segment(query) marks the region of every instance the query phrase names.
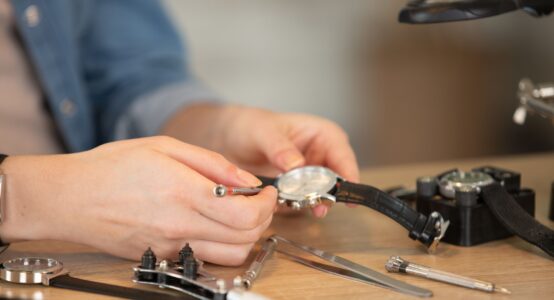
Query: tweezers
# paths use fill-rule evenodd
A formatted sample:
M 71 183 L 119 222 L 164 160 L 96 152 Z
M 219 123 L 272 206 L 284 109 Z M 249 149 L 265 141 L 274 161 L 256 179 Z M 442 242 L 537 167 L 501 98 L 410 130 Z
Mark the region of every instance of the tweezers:
M 430 297 L 434 294 L 429 290 L 425 289 L 402 282 L 349 260 L 325 251 L 291 241 L 277 235 L 272 235 L 268 240 L 281 242 L 289 245 L 336 265 L 336 266 L 320 263 L 297 256 L 281 249 L 275 250 L 285 255 L 294 261 L 306 266 L 340 277 L 368 284 L 411 295 L 421 297 Z

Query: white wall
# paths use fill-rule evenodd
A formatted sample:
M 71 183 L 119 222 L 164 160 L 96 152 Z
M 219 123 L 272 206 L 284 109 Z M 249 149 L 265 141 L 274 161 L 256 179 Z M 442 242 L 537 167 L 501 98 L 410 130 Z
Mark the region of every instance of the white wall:
M 396 23 L 397 13 L 406 1 L 334 0 L 167 0 L 168 9 L 188 41 L 192 65 L 198 75 L 230 101 L 285 111 L 309 112 L 332 119 L 345 127 L 363 164 L 380 164 L 506 153 L 534 150 L 553 150 L 554 133 L 548 122 L 534 118 L 524 129 L 512 125 L 510 116 L 516 104 L 514 96 L 517 80 L 524 75 L 537 80 L 554 80 L 554 45 L 553 41 L 554 17 L 537 20 L 519 12 L 477 21 L 438 25 L 410 26 Z M 472 139 L 472 142 L 457 143 L 461 139 Z

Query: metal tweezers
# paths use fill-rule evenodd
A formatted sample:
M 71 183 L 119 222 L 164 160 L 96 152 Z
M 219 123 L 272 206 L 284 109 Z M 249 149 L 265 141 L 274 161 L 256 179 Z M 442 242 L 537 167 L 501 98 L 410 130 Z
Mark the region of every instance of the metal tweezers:
M 249 286 L 261 270 L 261 264 L 258 262 L 264 262 L 274 250 L 288 257 L 292 260 L 301 264 L 329 274 L 356 281 L 419 297 L 432 297 L 432 291 L 425 289 L 402 282 L 361 265 L 341 257 L 325 251 L 297 243 L 277 235 L 272 235 L 265 243 L 262 251 L 258 256 L 253 264 L 257 264 L 253 277 L 250 276 Z M 335 266 L 317 262 L 297 256 L 287 251 L 275 248 L 278 243 L 284 243 L 336 265 Z

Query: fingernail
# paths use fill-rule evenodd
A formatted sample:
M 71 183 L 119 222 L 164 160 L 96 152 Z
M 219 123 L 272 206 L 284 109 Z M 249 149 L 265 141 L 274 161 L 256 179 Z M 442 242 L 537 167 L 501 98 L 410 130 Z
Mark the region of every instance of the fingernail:
M 237 171 L 237 175 L 238 177 L 245 185 L 254 187 L 259 186 L 263 183 L 258 179 L 258 178 L 251 174 L 241 169 L 238 169 Z
M 302 165 L 304 161 L 304 159 L 303 157 L 298 155 L 299 154 L 292 153 L 288 153 L 290 154 L 286 154 L 283 159 L 284 163 L 284 165 L 287 170 L 290 169 L 298 167 Z
M 319 205 L 314 208 L 313 212 L 316 217 L 321 218 L 325 217 L 328 211 L 328 207 L 324 205 Z
M 326 216 L 328 212 L 328 208 L 327 206 L 323 206 L 321 217 L 322 218 Z

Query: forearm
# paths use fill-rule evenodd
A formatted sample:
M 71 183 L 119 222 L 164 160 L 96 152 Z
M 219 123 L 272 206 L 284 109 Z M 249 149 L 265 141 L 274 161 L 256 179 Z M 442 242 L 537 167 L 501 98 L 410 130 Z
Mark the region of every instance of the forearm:
M 185 142 L 218 152 L 222 152 L 226 129 L 230 123 L 234 111 L 237 107 L 230 105 L 211 103 L 197 103 L 189 105 L 173 115 L 164 125 L 161 130 L 160 134 L 174 137 Z

